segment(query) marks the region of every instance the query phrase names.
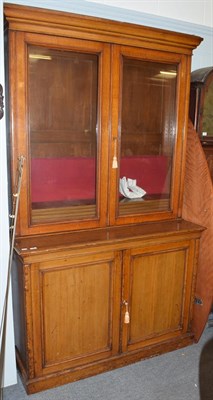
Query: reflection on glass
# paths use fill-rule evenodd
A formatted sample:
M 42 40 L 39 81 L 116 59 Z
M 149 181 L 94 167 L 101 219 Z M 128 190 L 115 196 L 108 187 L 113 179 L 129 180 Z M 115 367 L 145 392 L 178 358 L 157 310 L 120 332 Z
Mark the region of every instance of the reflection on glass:
M 205 96 L 205 100 L 203 110 L 203 124 L 202 128 L 203 132 L 203 136 L 208 136 L 209 136 L 213 137 L 213 81 L 212 81 L 208 88 L 208 90 Z M 206 134 L 204 135 L 204 131 Z
M 29 120 L 29 126 L 31 165 L 31 189 L 32 223 L 46 222 L 93 217 L 96 215 L 96 176 L 97 142 L 96 135 L 97 113 L 98 57 L 94 55 L 77 52 L 55 50 L 30 46 L 28 54 Z
M 177 67 L 175 65 L 137 60 L 123 57 L 123 64 L 122 99 L 121 122 L 121 150 L 119 192 L 119 211 L 120 215 L 170 209 L 170 200 L 172 168 L 172 158 L 175 139 L 176 101 L 176 87 Z

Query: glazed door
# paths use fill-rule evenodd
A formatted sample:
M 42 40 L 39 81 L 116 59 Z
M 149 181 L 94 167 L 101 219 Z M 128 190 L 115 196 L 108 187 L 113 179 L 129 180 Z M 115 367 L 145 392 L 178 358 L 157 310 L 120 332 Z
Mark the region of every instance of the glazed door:
M 33 345 L 34 351 L 36 375 L 46 374 L 64 369 L 83 365 L 108 358 L 118 353 L 119 347 L 120 294 L 120 253 L 105 252 L 69 257 L 59 260 L 44 262 L 40 265 L 36 264 L 31 266 L 32 298 L 33 332 L 34 341 Z
M 186 60 L 179 55 L 142 49 L 114 46 L 112 60 L 112 114 L 111 185 L 111 223 L 120 224 L 130 222 L 141 222 L 147 220 L 153 220 L 173 218 L 178 214 L 182 167 L 180 161 L 184 155 L 182 147 L 182 128 L 184 124 L 184 111 L 183 104 L 178 105 L 177 99 L 181 96 L 185 88 L 184 72 L 187 68 Z M 117 156 L 117 166 L 115 162 Z
M 15 176 L 17 157 L 22 154 L 26 158 L 20 205 L 20 222 L 19 229 L 22 234 L 44 232 L 102 226 L 106 224 L 107 178 L 108 136 L 109 80 L 109 45 L 94 42 L 42 35 L 23 33 L 11 33 L 11 52 L 17 55 L 10 67 L 11 102 L 13 135 L 13 167 Z
M 192 297 L 191 297 L 194 254 L 194 244 L 187 240 L 182 242 L 177 242 L 146 246 L 126 251 L 124 257 L 123 311 L 123 316 L 122 321 L 123 325 L 122 346 L 123 351 L 128 351 L 135 350 L 153 344 L 176 337 L 181 334 L 186 333 L 189 328 L 190 314 Z M 129 323 L 125 323 L 125 312 L 129 311 Z

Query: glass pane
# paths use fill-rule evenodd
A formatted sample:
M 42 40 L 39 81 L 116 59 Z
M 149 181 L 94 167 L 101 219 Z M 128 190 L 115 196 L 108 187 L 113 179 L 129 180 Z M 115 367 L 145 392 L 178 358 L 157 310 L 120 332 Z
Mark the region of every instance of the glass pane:
M 203 120 L 202 135 L 205 136 L 213 136 L 213 81 L 212 81 L 209 86 L 205 96 L 205 99 L 203 109 Z
M 175 140 L 176 104 L 176 83 L 177 69 L 176 65 L 143 61 L 123 57 L 123 64 L 122 100 L 121 121 L 121 148 L 119 192 L 119 215 L 125 214 L 146 213 L 160 210 L 161 211 L 170 209 L 170 201 L 173 151 Z
M 84 54 L 79 52 L 63 51 L 30 46 L 28 54 L 28 64 L 29 127 L 31 166 L 31 191 L 32 223 L 51 222 L 74 219 L 83 219 L 96 216 L 96 181 L 97 139 L 96 135 L 97 113 L 98 56 L 93 54 Z

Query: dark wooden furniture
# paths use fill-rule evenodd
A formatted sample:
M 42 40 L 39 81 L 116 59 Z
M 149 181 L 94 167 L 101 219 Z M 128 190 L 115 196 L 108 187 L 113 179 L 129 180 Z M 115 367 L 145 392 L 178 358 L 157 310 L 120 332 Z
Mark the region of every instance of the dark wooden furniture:
M 213 182 L 213 67 L 208 67 L 193 71 L 191 74 L 190 106 L 190 117 L 193 123 L 194 127 L 198 133 L 208 164 L 212 180 Z
M 182 218 L 186 156 L 186 143 L 190 80 L 190 64 L 192 51 L 201 41 L 198 37 L 128 24 L 35 8 L 5 5 L 5 14 L 8 25 L 9 43 L 9 78 L 12 182 L 14 186 L 17 158 L 21 154 L 26 158 L 20 200 L 13 275 L 13 288 L 17 360 L 27 391 L 31 393 L 95 374 L 192 343 L 196 337 L 191 325 L 194 315 L 194 296 L 200 236 L 204 228 Z M 123 187 L 124 177 L 134 180 L 147 192 L 143 197 L 129 198 L 139 188 Z M 204 328 L 201 323 L 196 333 L 197 339 Z M 129 197 L 122 195 L 125 190 Z

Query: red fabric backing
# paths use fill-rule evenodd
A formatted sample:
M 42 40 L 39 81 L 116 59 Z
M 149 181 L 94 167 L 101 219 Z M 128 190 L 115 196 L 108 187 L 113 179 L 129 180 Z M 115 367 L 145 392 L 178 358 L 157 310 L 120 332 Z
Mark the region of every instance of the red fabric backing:
M 95 199 L 95 180 L 96 176 L 95 171 L 95 158 L 36 158 L 31 160 L 31 180 L 32 184 L 31 189 L 32 202 L 59 201 L 86 199 Z
M 86 200 L 95 199 L 96 189 L 96 167 L 94 158 L 35 158 L 31 160 L 31 190 L 32 202 L 42 202 L 76 200 L 84 199 Z M 168 193 L 168 165 L 167 157 L 163 156 L 140 156 L 136 157 L 125 157 L 121 159 L 120 173 L 120 177 L 124 176 L 137 180 L 137 185 L 142 187 L 148 194 Z
M 137 179 L 137 185 L 144 189 L 148 194 L 167 194 L 169 191 L 169 183 L 170 179 L 168 173 L 168 157 L 164 156 L 148 156 L 144 156 L 130 157 L 125 157 L 121 160 L 120 175 L 121 179 L 124 175 L 126 178 Z

